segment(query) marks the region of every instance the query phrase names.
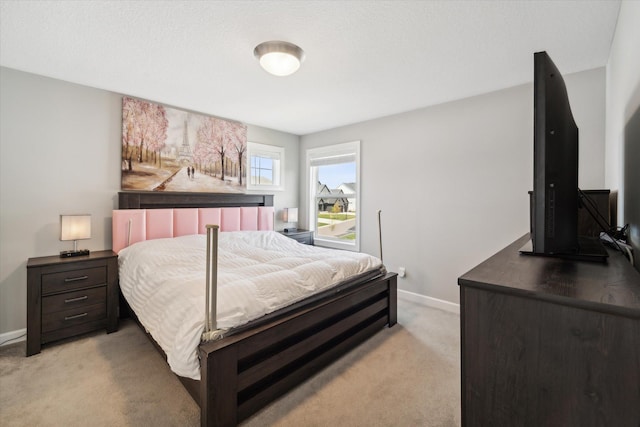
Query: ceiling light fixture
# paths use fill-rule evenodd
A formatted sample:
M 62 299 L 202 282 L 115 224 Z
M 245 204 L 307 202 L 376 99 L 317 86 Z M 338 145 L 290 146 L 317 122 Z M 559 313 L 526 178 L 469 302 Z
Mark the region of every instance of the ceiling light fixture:
M 255 47 L 254 51 L 254 55 L 259 61 L 262 67 L 268 72 L 277 76 L 287 76 L 292 74 L 298 70 L 305 57 L 304 51 L 298 46 L 288 42 L 282 41 L 268 41 L 262 43 Z

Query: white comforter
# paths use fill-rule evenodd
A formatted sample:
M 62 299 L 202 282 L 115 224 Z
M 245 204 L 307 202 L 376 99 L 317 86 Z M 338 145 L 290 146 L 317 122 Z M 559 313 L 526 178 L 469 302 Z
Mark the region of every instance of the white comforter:
M 219 233 L 217 313 L 217 327 L 222 330 L 236 327 L 305 298 L 339 283 L 348 278 L 381 266 L 380 259 L 365 254 L 326 249 L 301 244 L 276 232 L 244 231 Z M 143 325 L 167 354 L 169 365 L 176 374 L 195 379 L 200 378 L 197 350 L 204 327 L 205 293 L 206 235 L 191 235 L 182 237 L 139 242 L 119 252 L 120 286 L 123 294 Z

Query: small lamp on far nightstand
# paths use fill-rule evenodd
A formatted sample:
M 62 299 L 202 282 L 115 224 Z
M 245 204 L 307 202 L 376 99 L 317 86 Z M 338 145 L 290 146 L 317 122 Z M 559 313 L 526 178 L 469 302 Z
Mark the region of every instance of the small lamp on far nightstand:
M 60 257 L 64 258 L 85 255 L 89 255 L 90 251 L 86 249 L 78 250 L 77 241 L 91 238 L 91 215 L 60 215 L 60 221 L 61 229 L 60 240 L 65 241 L 74 240 L 74 249 L 71 251 L 60 251 Z
M 297 232 L 298 212 L 298 208 L 284 208 L 283 213 L 283 220 L 285 224 L 293 223 L 295 225 L 292 227 L 286 226 L 284 229 L 285 232 Z

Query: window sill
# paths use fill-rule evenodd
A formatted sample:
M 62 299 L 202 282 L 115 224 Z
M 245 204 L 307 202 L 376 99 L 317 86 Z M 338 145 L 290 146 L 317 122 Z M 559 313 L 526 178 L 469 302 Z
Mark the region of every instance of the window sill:
M 354 252 L 359 252 L 359 244 L 357 241 L 353 241 L 353 243 L 348 243 L 329 239 L 325 239 L 319 236 L 315 235 L 314 238 L 314 245 L 327 248 L 336 249 L 346 250 Z

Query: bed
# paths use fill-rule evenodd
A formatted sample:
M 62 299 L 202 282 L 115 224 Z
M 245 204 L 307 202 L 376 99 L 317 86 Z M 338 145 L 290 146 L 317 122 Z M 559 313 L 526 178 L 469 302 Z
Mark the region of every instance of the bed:
M 199 379 L 178 375 L 180 380 L 201 408 L 201 426 L 234 426 L 385 327 L 396 324 L 396 297 L 397 275 L 382 270 L 359 275 L 357 280 L 346 281 L 232 329 L 215 340 L 200 343 L 198 347 L 199 367 Z M 114 212 L 113 227 L 114 251 L 118 252 L 127 246 L 139 241 L 170 238 L 204 232 L 206 224 L 219 223 L 222 231 L 246 230 L 255 232 L 273 230 L 274 217 L 273 195 L 185 193 L 123 192 L 119 196 L 119 209 Z M 143 228 L 132 227 L 132 223 L 140 223 L 142 217 Z M 152 342 L 162 351 L 161 347 L 151 335 Z

